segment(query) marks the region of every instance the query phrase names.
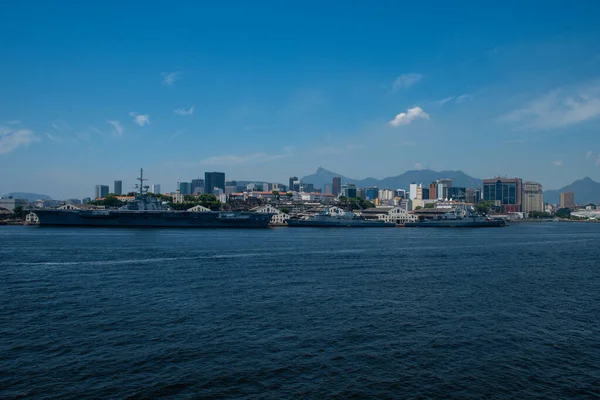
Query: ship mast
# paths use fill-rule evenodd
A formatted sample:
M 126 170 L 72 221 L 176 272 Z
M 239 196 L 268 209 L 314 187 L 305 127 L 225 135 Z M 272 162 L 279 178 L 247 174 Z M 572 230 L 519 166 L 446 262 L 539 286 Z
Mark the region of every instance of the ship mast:
M 139 192 L 140 196 L 143 196 L 144 193 L 143 192 L 144 184 L 142 183 L 148 179 L 144 178 L 143 177 L 143 168 L 141 168 L 140 171 L 140 177 L 136 179 L 140 181 L 139 188 L 140 191 Z

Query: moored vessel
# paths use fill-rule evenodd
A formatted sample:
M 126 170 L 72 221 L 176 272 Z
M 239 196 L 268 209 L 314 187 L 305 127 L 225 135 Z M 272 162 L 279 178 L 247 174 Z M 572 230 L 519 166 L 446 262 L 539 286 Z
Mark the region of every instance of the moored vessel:
M 134 201 L 128 203 L 117 209 L 111 210 L 72 210 L 46 209 L 30 210 L 38 216 L 40 226 L 68 226 L 101 227 L 176 227 L 199 228 L 268 228 L 273 213 L 242 212 L 236 211 L 227 212 L 215 211 L 180 211 L 174 210 L 154 197 L 147 194 L 148 186 L 144 186 L 143 170 L 141 170 L 139 180 L 139 190 Z
M 361 216 L 359 216 L 352 212 L 343 211 L 337 212 L 333 212 L 331 208 L 328 208 L 308 218 L 291 218 L 287 220 L 288 226 L 293 227 L 393 227 L 397 226 L 393 223 L 375 220 L 368 220 Z
M 472 208 L 456 208 L 447 212 L 440 216 L 437 216 L 431 219 L 426 219 L 416 222 L 409 222 L 404 225 L 405 227 L 409 227 L 428 228 L 426 227 L 455 228 L 502 227 L 507 226 L 506 221 L 500 218 L 494 218 L 484 217 L 475 212 Z

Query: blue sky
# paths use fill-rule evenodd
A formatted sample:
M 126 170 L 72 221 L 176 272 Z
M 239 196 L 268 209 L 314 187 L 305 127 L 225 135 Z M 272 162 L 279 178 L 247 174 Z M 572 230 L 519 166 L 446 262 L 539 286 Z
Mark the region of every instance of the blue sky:
M 286 182 L 289 175 L 306 176 L 320 166 L 354 178 L 394 176 L 412 169 L 461 170 L 480 179 L 503 174 L 541 182 L 546 189 L 558 188 L 584 176 L 600 179 L 600 3 L 592 1 L 568 2 L 427 2 L 420 4 L 384 1 L 371 6 L 364 2 L 189 2 L 23 2 L 1 3 L 0 50 L 4 60 L 0 63 L 0 193 L 29 190 L 58 198 L 91 196 L 95 184 L 112 184 L 113 179 L 123 179 L 125 188 L 130 188 L 140 167 L 165 190 L 174 190 L 178 179 L 189 180 L 212 170 L 225 171 L 227 178 Z

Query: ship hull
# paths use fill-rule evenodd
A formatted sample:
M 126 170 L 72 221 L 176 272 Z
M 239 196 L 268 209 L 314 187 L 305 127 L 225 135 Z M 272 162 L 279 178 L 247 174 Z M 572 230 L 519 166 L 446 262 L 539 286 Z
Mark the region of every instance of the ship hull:
M 451 220 L 429 221 L 416 222 L 412 223 L 407 223 L 404 225 L 405 227 L 428 228 L 473 228 L 496 227 L 502 227 L 506 226 L 506 222 L 502 220 L 468 220 L 465 219 L 461 220 Z
M 33 212 L 39 217 L 39 226 L 68 226 L 91 227 L 167 227 L 190 228 L 268 228 L 271 218 L 273 214 L 265 213 L 235 212 L 231 213 L 207 212 L 165 211 L 145 211 L 141 212 L 131 211 L 119 211 L 115 210 L 105 211 L 54 210 L 53 210 L 37 210 Z
M 293 220 L 289 219 L 287 222 L 289 227 L 342 227 L 357 228 L 370 227 L 374 228 L 376 227 L 380 228 L 385 227 L 393 227 L 397 226 L 393 223 L 389 223 L 372 221 L 364 221 L 360 222 L 352 221 L 323 221 L 301 220 Z

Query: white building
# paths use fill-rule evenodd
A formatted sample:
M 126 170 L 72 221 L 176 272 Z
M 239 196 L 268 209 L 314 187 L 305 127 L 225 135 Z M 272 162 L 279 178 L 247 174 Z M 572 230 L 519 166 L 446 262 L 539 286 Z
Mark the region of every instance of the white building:
M 272 216 L 270 223 L 276 225 L 282 225 L 288 223 L 286 222 L 291 216 L 279 210 L 271 205 L 263 205 L 265 206 L 256 207 L 250 211 L 262 213 L 272 213 L 276 214 Z
M 390 210 L 389 210 L 387 214 L 379 216 L 379 219 L 388 222 L 392 222 L 398 224 L 403 224 L 409 222 L 416 222 L 418 219 L 418 217 L 408 212 L 407 210 L 400 207 L 396 207 Z
M 201 205 L 196 205 L 186 210 L 186 211 L 195 212 L 206 212 L 211 211 L 210 209 Z
M 523 182 L 523 189 L 522 208 L 523 212 L 529 213 L 535 211 L 544 211 L 543 192 L 541 184 L 536 182 Z

